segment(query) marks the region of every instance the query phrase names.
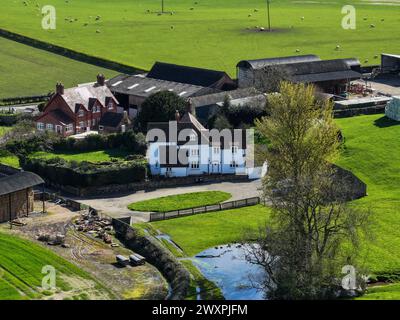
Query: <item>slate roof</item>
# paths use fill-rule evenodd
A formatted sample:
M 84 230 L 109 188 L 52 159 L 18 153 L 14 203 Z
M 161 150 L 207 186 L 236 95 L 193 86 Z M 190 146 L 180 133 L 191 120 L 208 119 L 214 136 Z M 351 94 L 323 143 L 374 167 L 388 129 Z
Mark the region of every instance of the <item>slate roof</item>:
M 109 100 L 109 99 L 113 99 L 117 104 L 118 102 L 112 93 L 106 85 L 101 86 L 96 83 L 94 84 L 82 85 L 77 87 L 69 88 L 65 89 L 62 96 L 65 101 L 68 105 L 74 114 L 76 111 L 77 105 L 82 105 L 87 109 L 85 110 L 90 110 L 97 98 L 103 106 L 106 106 Z
M 146 98 L 155 93 L 161 91 L 171 91 L 184 98 L 186 98 L 197 94 L 208 93 L 211 89 L 193 85 L 150 78 L 143 75 L 131 75 L 121 74 L 109 80 L 107 84 L 111 91 L 116 93 L 139 96 Z
M 37 175 L 31 172 L 20 172 L 18 173 L 4 177 L 0 177 L 0 196 L 5 195 L 19 191 L 39 185 L 44 183 L 43 179 Z
M 100 126 L 111 127 L 115 128 L 116 127 L 120 124 L 123 119 L 124 115 L 122 113 L 110 112 L 106 112 L 101 118 L 99 122 L 99 124 Z
M 156 122 L 148 123 L 148 131 L 154 129 L 158 129 L 164 132 L 166 140 L 161 142 L 177 142 L 178 145 L 186 145 L 190 144 L 201 145 L 207 144 L 208 146 L 211 142 L 211 138 L 208 133 L 208 130 L 197 120 L 195 116 L 188 112 L 187 111 L 177 124 L 177 131 L 178 137 L 180 131 L 184 129 L 192 129 L 196 132 L 197 136 L 197 141 L 189 141 L 188 137 L 186 141 L 171 141 L 169 134 L 169 122 Z M 246 139 L 246 131 L 241 129 L 241 139 L 238 143 L 239 148 L 246 149 L 247 142 Z M 225 145 L 223 136 L 221 133 L 220 142 L 222 148 L 229 148 L 229 145 Z M 156 142 L 160 139 L 159 138 L 149 139 L 149 143 Z M 236 137 L 235 136 L 232 130 L 232 138 Z
M 292 56 L 284 57 L 270 58 L 251 60 L 244 60 L 240 61 L 237 65 L 237 67 L 244 68 L 261 69 L 268 66 L 285 64 L 294 63 L 306 62 L 317 61 L 321 60 L 318 56 L 314 55 L 300 55 L 298 56 Z
M 148 78 L 152 78 L 189 84 L 206 87 L 211 87 L 225 77 L 229 80 L 233 81 L 225 72 L 200 68 L 178 65 L 160 62 L 156 62 L 150 71 L 147 75 Z
M 193 107 L 197 107 L 210 105 L 217 104 L 223 102 L 227 95 L 231 100 L 257 95 L 260 93 L 254 88 L 250 87 L 248 88 L 243 88 L 230 91 L 227 91 L 216 93 L 195 97 L 192 97 L 190 100 Z

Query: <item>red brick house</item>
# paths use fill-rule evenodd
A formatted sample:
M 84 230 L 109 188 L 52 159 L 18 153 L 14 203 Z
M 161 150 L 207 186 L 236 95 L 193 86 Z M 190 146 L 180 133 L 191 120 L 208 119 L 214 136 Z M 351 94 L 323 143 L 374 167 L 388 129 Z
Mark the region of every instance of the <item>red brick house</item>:
M 105 84 L 105 77 L 99 73 L 96 83 L 87 84 L 76 87 L 65 89 L 61 83 L 57 83 L 56 87 L 56 91 L 44 108 L 43 114 L 36 119 L 37 129 L 44 130 L 53 131 L 64 136 L 68 136 L 92 130 L 98 130 L 100 121 L 105 114 L 110 113 L 116 113 L 118 102 L 114 96 Z

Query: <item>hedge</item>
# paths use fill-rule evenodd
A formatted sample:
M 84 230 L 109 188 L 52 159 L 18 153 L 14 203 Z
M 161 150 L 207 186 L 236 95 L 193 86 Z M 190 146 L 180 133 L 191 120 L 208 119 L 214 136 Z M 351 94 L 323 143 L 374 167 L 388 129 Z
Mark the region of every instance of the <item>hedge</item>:
M 60 158 L 45 159 L 35 158 L 26 158 L 22 164 L 23 169 L 37 174 L 47 181 L 55 184 L 59 184 L 77 187 L 102 186 L 116 184 L 125 184 L 144 181 L 146 177 L 147 167 L 147 163 L 144 158 L 124 161 L 119 160 L 115 160 L 108 162 L 96 163 L 67 161 Z

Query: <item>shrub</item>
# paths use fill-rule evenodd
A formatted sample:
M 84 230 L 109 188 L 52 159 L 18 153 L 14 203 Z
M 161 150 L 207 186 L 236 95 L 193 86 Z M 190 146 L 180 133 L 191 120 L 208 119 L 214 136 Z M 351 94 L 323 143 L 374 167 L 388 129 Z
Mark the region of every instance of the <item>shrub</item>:
M 148 167 L 146 161 L 143 157 L 138 159 L 127 161 L 116 160 L 111 162 L 98 163 L 67 161 L 63 159 L 59 158 L 44 159 L 38 158 L 26 158 L 23 164 L 23 169 L 34 172 L 49 182 L 76 187 L 103 186 L 113 184 L 126 184 L 136 182 L 144 181 Z

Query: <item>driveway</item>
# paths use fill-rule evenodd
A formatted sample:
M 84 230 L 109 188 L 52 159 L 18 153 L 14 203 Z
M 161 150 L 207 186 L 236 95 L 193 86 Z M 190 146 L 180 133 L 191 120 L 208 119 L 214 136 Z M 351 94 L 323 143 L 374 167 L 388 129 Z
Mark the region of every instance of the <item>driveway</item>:
M 260 195 L 261 180 L 253 180 L 246 182 L 225 182 L 184 186 L 172 188 L 166 188 L 149 191 L 141 191 L 126 195 L 112 195 L 106 198 L 74 198 L 77 200 L 109 215 L 115 217 L 121 217 L 132 216 L 134 222 L 145 222 L 149 221 L 149 213 L 137 212 L 133 212 L 127 208 L 128 205 L 134 202 L 166 196 L 193 192 L 208 191 L 222 191 L 230 193 L 233 197 L 227 201 L 238 200 L 258 196 Z

